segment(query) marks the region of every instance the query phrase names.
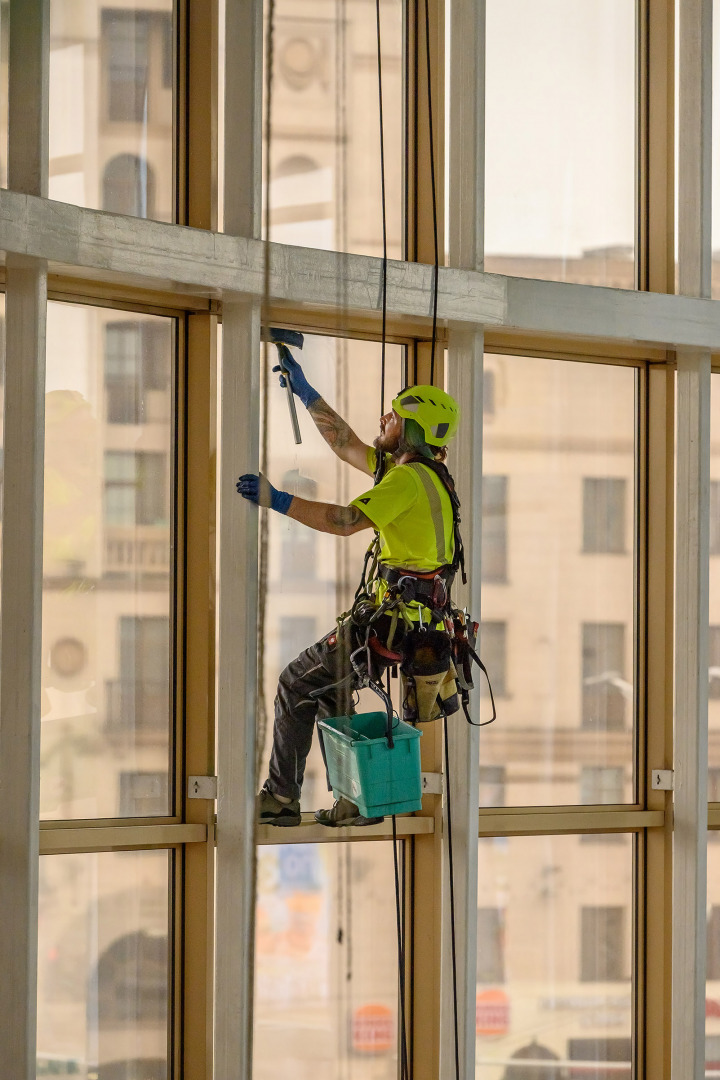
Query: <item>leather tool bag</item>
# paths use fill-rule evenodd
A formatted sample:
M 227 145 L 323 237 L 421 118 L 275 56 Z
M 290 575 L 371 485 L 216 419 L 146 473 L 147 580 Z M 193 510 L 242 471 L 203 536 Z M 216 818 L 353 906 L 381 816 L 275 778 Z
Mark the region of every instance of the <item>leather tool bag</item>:
M 417 629 L 407 633 L 402 643 L 403 659 L 400 670 L 403 678 L 403 717 L 406 721 L 416 723 L 428 722 L 457 712 L 460 706 L 457 693 L 456 672 L 452 659 L 452 646 L 448 635 L 442 631 Z

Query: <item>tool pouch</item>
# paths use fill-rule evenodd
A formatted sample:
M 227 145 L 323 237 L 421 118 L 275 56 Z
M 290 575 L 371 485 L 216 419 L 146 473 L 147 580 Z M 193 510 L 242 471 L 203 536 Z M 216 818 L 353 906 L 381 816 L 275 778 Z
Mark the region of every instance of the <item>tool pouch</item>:
M 407 634 L 402 642 L 403 660 L 400 671 L 403 677 L 403 717 L 406 721 L 415 723 L 432 721 L 444 715 L 449 715 L 459 710 L 455 667 L 452 660 L 450 639 L 446 633 L 434 630 L 414 630 Z

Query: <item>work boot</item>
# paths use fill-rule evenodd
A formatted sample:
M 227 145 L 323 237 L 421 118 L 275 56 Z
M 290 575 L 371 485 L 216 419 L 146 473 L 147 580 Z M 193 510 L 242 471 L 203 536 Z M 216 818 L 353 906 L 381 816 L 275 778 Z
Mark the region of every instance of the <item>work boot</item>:
M 380 823 L 385 819 L 381 817 L 366 817 L 360 814 L 359 808 L 344 796 L 336 800 L 332 808 L 328 810 L 319 810 L 315 812 L 315 820 L 326 827 L 357 826 L 362 826 Z
M 258 824 L 268 824 L 281 827 L 290 827 L 299 825 L 301 821 L 300 806 L 299 799 L 292 800 L 288 803 L 281 802 L 264 786 L 256 798 L 256 810 Z

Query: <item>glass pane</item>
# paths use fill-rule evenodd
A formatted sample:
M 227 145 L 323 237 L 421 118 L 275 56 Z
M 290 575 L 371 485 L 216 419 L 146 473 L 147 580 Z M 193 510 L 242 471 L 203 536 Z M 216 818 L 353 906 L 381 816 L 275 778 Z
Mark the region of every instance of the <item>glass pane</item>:
M 269 757 L 272 734 L 272 709 L 279 673 L 292 659 L 333 629 L 338 615 L 350 608 L 361 574 L 364 554 L 373 534 L 367 529 L 347 538 L 314 531 L 285 516 L 273 514 L 269 518 L 270 563 L 266 631 L 265 688 L 269 711 L 264 767 Z M 295 446 L 285 394 L 272 377 L 269 404 L 270 450 L 269 477 L 275 485 L 301 497 L 345 505 L 372 486 L 372 477 L 338 461 L 302 405 L 297 404 L 303 443 Z M 303 351 L 298 356 L 309 381 L 347 422 L 364 442 L 370 444 L 379 430 L 381 349 L 379 344 L 306 335 Z M 303 811 L 332 805 L 332 796 L 328 794 L 322 757 L 315 737 L 307 764 L 301 799 Z M 385 410 L 402 387 L 402 348 L 388 345 Z M 375 710 L 378 699 L 369 690 L 362 691 L 360 711 Z
M 636 6 L 633 0 L 545 0 L 529 4 L 522 0 L 487 0 L 486 185 L 486 270 L 522 276 L 633 288 L 635 279 L 635 104 Z
M 481 804 L 486 805 L 525 805 L 627 802 L 633 797 L 635 527 L 635 373 L 634 369 L 491 354 L 486 362 L 495 384 L 493 409 L 485 415 L 483 519 L 483 618 L 481 648 L 497 700 L 498 723 L 485 729 L 481 741 Z
M 172 680 L 171 649 L 171 591 L 174 446 L 172 423 L 174 349 L 172 320 L 51 302 L 48 307 L 44 547 L 41 784 L 41 813 L 44 819 L 168 815 Z
M 169 942 L 169 884 L 170 858 L 166 851 L 43 856 L 40 861 L 39 912 L 37 1077 L 60 1076 L 108 1080 L 167 1080 L 168 1066 L 170 973 Z
M 712 70 L 713 87 L 712 114 L 712 218 L 711 240 L 712 252 L 712 298 L 720 298 L 720 172 L 717 165 L 720 148 L 720 5 L 713 4 L 713 47 Z
M 274 55 L 272 96 L 271 211 L 271 240 L 281 243 L 376 255 L 382 254 L 381 183 L 375 0 L 354 0 L 350 4 L 332 5 L 310 12 L 292 0 L 276 0 L 274 7 Z M 402 258 L 402 207 L 404 175 L 403 70 L 403 0 L 384 0 L 381 13 L 382 64 L 388 257 Z M 221 15 L 219 70 L 222 78 L 224 51 L 223 19 Z M 223 152 L 223 114 L 220 110 L 220 160 Z M 221 168 L 220 205 L 223 199 Z
M 479 843 L 478 954 L 476 1078 L 486 1080 L 632 1080 L 633 845 L 629 835 L 607 837 L 556 836 L 481 839 Z
M 398 983 L 396 925 L 394 915 L 394 876 L 392 846 L 385 842 L 337 845 L 280 845 L 259 848 L 256 960 L 254 1071 L 255 1080 L 273 1080 L 282 1074 L 317 1080 L 394 1080 L 398 1073 Z
M 174 57 L 173 0 L 155 0 L 151 10 L 127 2 L 108 7 L 96 0 L 51 0 L 49 161 L 49 195 L 52 199 L 128 215 L 165 221 L 173 220 L 174 176 L 173 141 L 173 67 Z
M 711 375 L 711 448 L 710 471 L 709 604 L 709 680 L 708 684 L 709 760 L 708 797 L 710 802 L 720 802 L 720 373 Z

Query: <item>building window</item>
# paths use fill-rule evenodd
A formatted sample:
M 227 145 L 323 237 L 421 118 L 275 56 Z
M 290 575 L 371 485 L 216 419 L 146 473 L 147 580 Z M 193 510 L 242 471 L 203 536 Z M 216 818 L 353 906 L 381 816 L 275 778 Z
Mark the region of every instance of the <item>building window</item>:
M 165 321 L 124 321 L 108 323 L 105 328 L 105 371 L 106 417 L 108 422 L 136 424 L 148 421 L 148 391 L 167 391 L 169 380 L 168 359 L 170 352 L 168 340 L 169 324 Z
M 486 666 L 495 698 L 507 696 L 506 675 L 506 622 L 488 622 L 482 621 L 479 641 L 481 653 L 481 658 Z M 487 688 L 483 678 L 481 693 L 483 697 L 488 696 Z
M 716 555 L 720 554 L 720 481 L 716 480 L 710 480 L 710 516 L 709 549 L 711 555 Z
M 120 772 L 119 777 L 119 817 L 130 817 L 163 816 L 169 814 L 168 786 L 168 772 Z
M 507 581 L 507 476 L 483 476 L 482 489 L 482 581 L 489 583 Z
M 119 622 L 120 675 L 118 680 L 107 682 L 107 708 L 109 725 L 114 728 L 146 729 L 167 732 L 169 723 L 170 683 L 170 624 L 166 616 L 121 616 Z
M 166 523 L 168 497 L 165 455 L 153 452 L 105 451 L 105 490 L 104 519 L 106 524 L 116 526 L 157 525 Z
M 623 678 L 624 664 L 625 630 L 624 624 L 598 623 L 585 623 L 582 627 L 582 726 L 602 731 L 623 730 L 625 726 L 626 702 L 632 699 L 632 685 Z
M 504 766 L 481 766 L 479 768 L 479 807 L 487 807 L 504 806 L 506 801 L 506 770 Z
M 621 907 L 582 907 L 580 911 L 581 919 L 580 979 L 584 982 L 597 982 L 622 981 L 627 977 L 625 971 L 625 909 Z
M 150 17 L 147 13 L 106 9 L 102 14 L 102 38 L 104 58 L 104 67 L 107 73 L 107 117 L 112 122 L 130 122 L 137 123 L 148 119 L 148 83 L 150 48 Z
M 625 479 L 585 477 L 583 481 L 583 552 L 588 553 L 621 553 L 625 551 L 625 523 L 626 483 Z
M 107 163 L 103 175 L 103 209 L 110 212 L 143 218 L 150 218 L 154 217 L 155 193 L 155 182 L 153 170 L 144 158 L 132 154 L 124 153 L 116 156 Z
M 483 907 L 478 909 L 477 934 L 477 982 L 481 984 L 501 984 L 505 982 L 504 956 L 504 933 L 505 913 L 503 909 L 492 907 Z

